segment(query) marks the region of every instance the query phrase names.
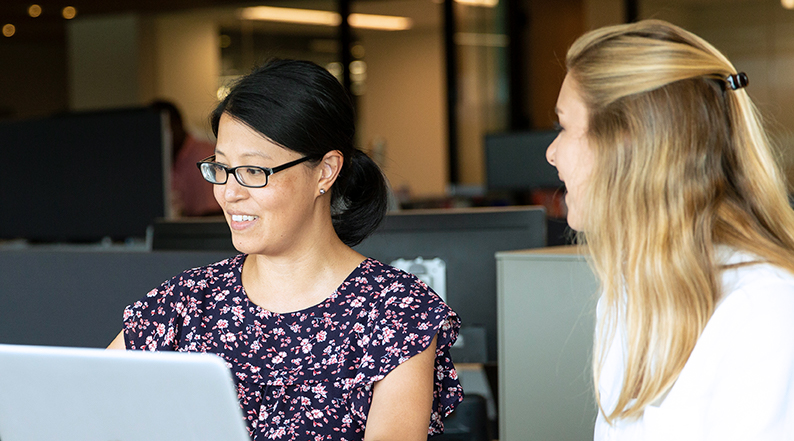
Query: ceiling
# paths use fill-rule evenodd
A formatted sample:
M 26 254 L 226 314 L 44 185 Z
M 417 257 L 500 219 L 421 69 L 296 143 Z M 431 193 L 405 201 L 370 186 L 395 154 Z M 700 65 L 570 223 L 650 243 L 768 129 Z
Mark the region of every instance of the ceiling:
M 12 42 L 0 36 L 0 45 L 5 39 L 8 43 L 35 40 L 51 40 L 63 38 L 66 20 L 62 17 L 61 12 L 65 6 L 74 6 L 77 10 L 77 17 L 82 17 L 100 14 L 132 12 L 147 13 L 176 11 L 197 8 L 237 5 L 244 3 L 239 0 L 0 0 L 0 27 L 9 24 L 14 25 L 16 32 Z M 41 7 L 41 15 L 35 18 L 29 16 L 28 9 L 34 3 Z
M 313 5 L 320 8 L 336 5 L 337 0 L 316 0 L 312 1 L 298 0 L 289 1 L 283 0 L 248 1 L 244 0 L 1 0 L 0 5 L 0 22 L 5 23 L 30 19 L 27 12 L 29 6 L 35 3 L 42 7 L 42 14 L 39 18 L 43 20 L 61 19 L 60 12 L 65 6 L 72 6 L 76 8 L 79 15 L 87 15 L 111 13 L 134 12 L 146 13 L 175 11 L 193 9 L 230 6 L 271 5 L 287 6 L 292 5 Z M 383 0 L 350 0 L 354 3 L 369 3 Z
M 143 13 L 175 11 L 189 9 L 221 6 L 238 5 L 252 2 L 237 0 L 2 0 L 0 4 L 0 18 L 5 22 L 29 18 L 27 11 L 31 4 L 38 4 L 42 9 L 42 14 L 39 18 L 48 20 L 53 19 L 62 19 L 60 15 L 62 8 L 69 6 L 75 7 L 80 15 L 86 15 L 128 12 L 139 12 Z
M 245 0 L 0 0 L 0 27 L 13 23 L 16 32 L 13 39 L 6 39 L 0 36 L 0 46 L 4 43 L 16 43 L 35 40 L 45 40 L 52 41 L 64 38 L 66 20 L 62 17 L 61 12 L 65 6 L 74 6 L 77 10 L 77 17 L 116 13 L 134 13 L 147 14 L 215 8 L 224 8 L 259 5 L 282 6 L 328 10 L 337 8 L 338 0 L 261 0 L 257 1 Z M 350 0 L 354 7 L 364 5 L 371 7 L 389 3 L 389 0 Z M 41 15 L 35 18 L 29 16 L 28 9 L 34 3 L 41 7 Z M 398 5 L 406 1 L 390 2 Z M 424 0 L 430 3 L 435 0 Z

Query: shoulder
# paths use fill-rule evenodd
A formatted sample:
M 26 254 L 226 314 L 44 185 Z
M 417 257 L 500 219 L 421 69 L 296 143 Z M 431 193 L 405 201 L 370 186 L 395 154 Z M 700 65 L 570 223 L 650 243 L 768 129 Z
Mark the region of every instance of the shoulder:
M 438 348 L 443 351 L 455 343 L 460 325 L 460 318 L 429 286 L 415 275 L 373 259 L 369 259 L 365 262 L 367 269 L 364 273 L 375 281 L 377 288 L 373 294 L 369 316 L 370 324 L 377 328 L 394 327 L 406 329 L 409 339 L 423 333 L 425 348 L 435 333 L 439 332 Z
M 723 294 L 715 313 L 736 311 L 746 317 L 771 315 L 772 316 L 785 316 L 790 317 L 794 315 L 794 274 L 782 268 L 763 262 L 758 261 L 745 254 L 741 254 L 733 260 L 738 260 L 743 265 L 724 269 L 722 276 L 722 282 Z M 794 326 L 794 320 L 786 320 L 791 322 Z
M 359 267 L 359 271 L 353 274 L 350 281 L 357 284 L 366 284 L 372 288 L 372 294 L 376 299 L 390 303 L 388 299 L 410 296 L 416 302 L 440 303 L 441 299 L 426 283 L 412 274 L 368 257 Z
M 364 308 L 369 325 L 377 326 L 390 322 L 413 323 L 426 329 L 458 329 L 460 320 L 457 315 L 432 289 L 415 275 L 370 258 L 364 261 L 345 283 L 345 299 L 351 306 Z
M 781 433 L 783 416 L 794 404 L 794 366 L 794 290 L 794 276 L 787 271 L 744 253 L 740 253 L 727 263 L 742 265 L 725 268 L 722 275 L 723 295 L 672 389 L 660 408 L 650 407 L 643 420 L 649 427 L 672 428 L 694 434 L 693 439 L 758 439 L 760 432 L 769 435 L 764 439 L 782 439 L 776 435 Z M 667 439 L 679 439 L 681 436 L 671 436 Z
M 241 254 L 207 265 L 187 269 L 165 281 L 158 287 L 151 290 L 146 296 L 146 298 L 179 295 L 188 295 L 210 290 L 218 286 L 228 286 L 240 283 L 241 266 L 246 256 Z
M 196 267 L 183 271 L 182 275 L 186 277 L 199 278 L 221 278 L 226 279 L 236 277 L 240 275 L 242 270 L 242 266 L 246 258 L 246 254 L 239 254 L 223 260 L 203 266 Z
M 701 340 L 707 340 L 709 336 L 719 341 L 725 351 L 738 351 L 742 348 L 757 355 L 764 350 L 770 352 L 764 356 L 790 358 L 794 357 L 794 282 L 794 276 L 786 270 L 770 264 L 754 260 L 745 260 L 742 266 L 729 268 L 723 271 L 722 278 L 723 292 L 714 312 L 708 323 Z

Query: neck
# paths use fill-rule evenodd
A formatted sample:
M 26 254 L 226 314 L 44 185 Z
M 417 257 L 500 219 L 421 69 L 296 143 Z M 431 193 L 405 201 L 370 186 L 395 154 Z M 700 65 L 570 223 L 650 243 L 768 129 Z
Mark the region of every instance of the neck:
M 363 261 L 364 257 L 346 245 L 332 232 L 310 241 L 303 241 L 305 245 L 293 248 L 286 254 L 275 256 L 252 254 L 247 257 L 243 267 L 243 285 L 250 299 L 261 307 L 274 312 L 288 312 L 301 310 L 320 303 L 334 292 L 354 269 Z

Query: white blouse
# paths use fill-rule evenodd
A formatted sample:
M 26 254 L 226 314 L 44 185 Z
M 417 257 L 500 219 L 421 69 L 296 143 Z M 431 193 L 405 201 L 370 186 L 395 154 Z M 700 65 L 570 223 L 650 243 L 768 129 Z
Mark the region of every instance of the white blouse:
M 722 277 L 724 296 L 704 330 L 677 381 L 662 400 L 647 407 L 640 420 L 620 420 L 610 426 L 599 413 L 596 423 L 594 437 L 595 441 L 706 441 L 794 440 L 794 277 L 791 273 L 768 264 L 754 264 L 726 270 Z M 614 408 L 620 390 L 624 367 L 624 336 L 619 334 L 608 351 L 599 386 L 602 402 L 608 411 Z M 754 260 L 746 253 L 721 251 L 727 264 Z

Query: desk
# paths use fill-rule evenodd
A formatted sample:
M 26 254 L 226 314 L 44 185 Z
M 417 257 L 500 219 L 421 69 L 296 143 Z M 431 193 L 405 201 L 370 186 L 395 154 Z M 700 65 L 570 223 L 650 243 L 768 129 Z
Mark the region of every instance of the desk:
M 497 253 L 497 297 L 499 360 L 499 427 L 500 441 L 587 441 L 592 440 L 596 411 L 592 383 L 591 357 L 594 326 L 597 284 L 585 258 L 578 253 L 576 247 L 557 247 Z

